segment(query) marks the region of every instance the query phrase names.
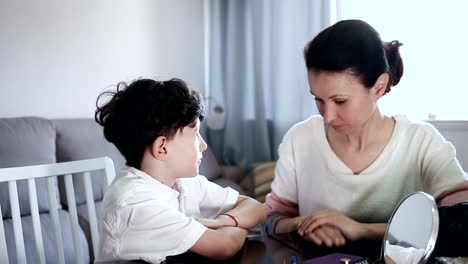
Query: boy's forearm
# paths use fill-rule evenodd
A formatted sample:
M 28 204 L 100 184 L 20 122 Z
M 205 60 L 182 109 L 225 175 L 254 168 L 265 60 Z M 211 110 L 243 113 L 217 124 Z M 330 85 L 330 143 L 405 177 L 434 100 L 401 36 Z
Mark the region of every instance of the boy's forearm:
M 190 250 L 196 253 L 210 258 L 217 259 L 227 259 L 231 258 L 239 252 L 243 245 L 245 241 L 248 232 L 246 229 L 235 227 L 224 227 L 217 229 L 210 229 L 209 227 L 196 243 L 192 246 Z
M 236 245 L 240 245 L 239 249 L 244 243 L 248 232 L 246 229 L 237 227 L 222 227 L 224 228 L 216 229 L 226 234 L 231 241 Z
M 240 251 L 244 244 L 247 236 L 248 231 L 246 229 L 237 227 L 224 227 L 216 230 L 219 232 L 221 232 L 224 234 L 222 239 L 223 240 L 219 242 L 224 245 L 225 249 L 225 252 L 222 252 L 222 258 L 229 258 L 235 255 L 236 253 Z
M 242 197 L 243 199 L 231 210 L 226 213 L 231 215 L 235 217 L 235 218 L 238 223 L 238 227 L 249 229 L 254 227 L 265 220 L 267 214 L 266 209 L 263 204 L 251 198 L 247 197 Z M 226 215 L 221 215 L 218 217 L 224 218 L 225 222 L 236 225 L 235 224 L 233 219 Z

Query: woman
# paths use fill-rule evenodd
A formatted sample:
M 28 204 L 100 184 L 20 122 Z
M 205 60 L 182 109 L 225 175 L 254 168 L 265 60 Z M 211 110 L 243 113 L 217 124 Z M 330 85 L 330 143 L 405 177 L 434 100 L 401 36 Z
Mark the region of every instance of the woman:
M 319 245 L 336 246 L 344 245 L 346 240 L 382 239 L 386 229 L 386 223 L 401 199 L 414 191 L 424 191 L 436 197 L 468 180 L 456 157 L 454 148 L 432 125 L 422 122 L 411 122 L 403 116 L 386 116 L 381 113 L 377 104 L 379 99 L 397 85 L 403 73 L 403 63 L 399 53 L 400 41 L 382 42 L 377 31 L 365 22 L 357 20 L 345 20 L 337 23 L 319 33 L 305 48 L 304 53 L 308 74 L 310 92 L 314 97 L 320 116 L 314 116 L 294 126 L 287 132 L 279 149 L 279 158 L 275 171 L 275 178 L 272 184 L 272 193 L 267 196 L 266 204 L 271 214 L 267 222 L 267 231 L 271 233 L 295 232 Z

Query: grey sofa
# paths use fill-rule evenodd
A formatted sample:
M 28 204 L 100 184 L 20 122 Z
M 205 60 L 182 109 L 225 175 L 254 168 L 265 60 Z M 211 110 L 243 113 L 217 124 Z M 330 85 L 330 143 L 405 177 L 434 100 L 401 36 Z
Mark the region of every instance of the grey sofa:
M 117 173 L 124 165 L 124 160 L 115 147 L 104 139 L 101 127 L 95 123 L 93 119 L 55 119 L 51 120 L 37 117 L 21 117 L 17 118 L 0 118 L 0 168 L 43 164 L 93 158 L 107 156 L 113 160 Z M 233 166 L 220 166 L 209 149 L 204 154 L 200 170 L 200 174 L 204 175 L 209 179 L 223 186 L 231 186 L 244 194 L 249 193 L 238 184 L 242 181 L 246 183 L 246 175 L 241 168 Z M 48 232 L 52 228 L 45 182 L 37 183 L 38 193 L 38 201 L 47 263 L 56 263 L 56 258 L 52 232 Z M 35 253 L 32 225 L 32 220 L 30 215 L 29 200 L 26 182 L 20 182 L 18 188 L 22 223 L 24 229 L 23 233 L 27 255 L 28 263 L 38 263 L 38 259 Z M 60 180 L 56 183 L 58 199 L 59 213 L 62 229 L 65 257 L 67 263 L 75 263 L 75 254 L 72 244 L 71 228 L 63 184 Z M 93 253 L 91 249 L 87 221 L 87 216 L 84 193 L 82 189 L 83 184 L 78 174 L 73 176 L 78 213 L 82 232 L 81 242 L 84 248 L 88 248 L 84 258 L 86 262 L 93 262 Z M 3 222 L 7 239 L 8 252 L 11 263 L 16 263 L 16 253 L 14 249 L 14 239 L 7 183 L 0 183 L 0 202 L 3 213 Z M 99 218 L 100 205 L 103 195 L 99 187 L 100 181 L 93 182 L 97 213 Z

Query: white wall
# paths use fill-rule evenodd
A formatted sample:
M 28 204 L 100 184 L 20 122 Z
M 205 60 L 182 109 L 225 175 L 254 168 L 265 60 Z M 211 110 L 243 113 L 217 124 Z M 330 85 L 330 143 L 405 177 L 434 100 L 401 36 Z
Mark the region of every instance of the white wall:
M 179 77 L 186 81 L 195 89 L 203 92 L 204 79 L 203 60 L 204 56 L 203 49 L 204 42 L 203 35 L 203 0 L 159 0 L 156 16 L 156 20 L 158 45 L 157 59 L 158 69 L 158 76 L 165 78 Z
M 445 138 L 453 144 L 456 150 L 457 157 L 461 165 L 466 172 L 468 172 L 468 121 L 430 121 L 440 132 Z
M 65 1 L 0 0 L 0 117 L 31 116 L 40 116 L 49 118 L 66 117 L 93 117 L 96 97 L 103 89 L 120 81 L 127 81 L 140 77 L 161 78 L 178 77 L 184 79 L 194 88 L 202 91 L 203 79 L 203 0 L 142 0 L 136 1 L 96 0 Z

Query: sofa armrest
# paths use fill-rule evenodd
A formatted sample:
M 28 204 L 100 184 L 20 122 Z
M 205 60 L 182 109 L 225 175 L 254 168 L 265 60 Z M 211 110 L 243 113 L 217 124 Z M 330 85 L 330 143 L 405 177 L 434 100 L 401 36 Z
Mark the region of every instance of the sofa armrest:
M 241 167 L 240 166 L 224 165 L 226 166 L 221 166 L 221 177 L 232 180 L 233 181 L 239 183 L 246 175 L 246 174 L 245 170 Z
M 270 162 L 265 162 L 253 164 L 253 168 L 249 174 L 241 181 L 241 185 L 244 189 L 248 190 L 251 196 L 261 202 L 263 202 L 265 198 L 266 194 L 268 194 L 271 190 L 271 184 L 273 180 L 276 163 L 274 160 Z
M 272 182 L 274 177 L 274 173 L 276 164 L 276 161 L 270 161 L 272 162 L 267 162 L 259 163 L 255 164 L 253 169 L 251 173 L 253 176 L 254 182 L 254 186 L 259 186 L 267 182 Z

